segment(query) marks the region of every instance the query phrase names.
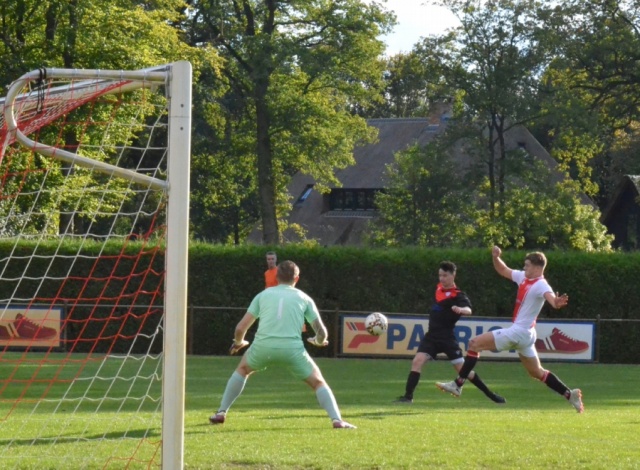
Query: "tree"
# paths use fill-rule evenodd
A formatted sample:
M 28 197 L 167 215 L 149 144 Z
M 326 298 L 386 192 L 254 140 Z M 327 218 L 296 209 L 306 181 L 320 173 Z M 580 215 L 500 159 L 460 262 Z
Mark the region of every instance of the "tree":
M 553 183 L 550 170 L 541 164 L 532 162 L 528 170 L 522 173 L 520 177 L 507 182 L 500 212 L 504 215 L 500 219 L 492 218 L 489 211 L 483 208 L 482 201 L 489 198 L 489 186 L 487 181 L 477 187 L 476 196 L 478 203 L 474 216 L 476 229 L 471 237 L 474 246 L 486 246 L 494 244 L 521 249 L 568 249 L 582 251 L 610 251 L 613 238 L 599 221 L 600 212 L 595 208 L 582 203 L 580 199 L 580 186 L 575 181 L 569 180 Z
M 538 110 L 535 105 L 539 78 L 550 59 L 550 52 L 542 33 L 544 26 L 535 16 L 541 4 L 535 0 L 495 0 L 489 1 L 443 0 L 442 4 L 450 9 L 459 19 L 460 25 L 445 36 L 426 38 L 416 48 L 417 53 L 427 61 L 436 62 L 444 81 L 462 101 L 456 119 L 470 128 L 475 127 L 486 132 L 483 139 L 486 151 L 480 155 L 486 168 L 489 185 L 489 204 L 492 217 L 500 217 L 500 203 L 504 201 L 505 181 L 509 165 L 505 135 L 512 126 L 531 122 L 538 117 Z
M 640 80 L 640 70 L 638 66 L 640 59 L 640 2 L 636 0 L 572 0 L 556 7 L 549 19 L 564 59 L 563 65 L 569 67 L 572 89 L 587 91 L 583 96 L 589 98 L 592 109 L 603 108 L 614 126 L 623 127 L 632 120 L 640 120 L 640 95 L 637 91 Z
M 547 116 L 537 132 L 552 150 L 553 154 L 582 186 L 585 191 L 597 198 L 600 206 L 604 207 L 623 174 L 637 172 L 640 167 L 640 159 L 633 156 L 638 154 L 638 123 L 640 119 L 640 95 L 637 91 L 640 83 L 640 1 L 590 0 L 563 2 L 547 13 L 546 21 L 550 37 L 558 51 L 558 55 L 545 72 L 541 100 Z
M 381 216 L 373 223 L 369 244 L 385 246 L 399 246 L 408 245 L 441 247 L 466 245 L 470 233 L 475 232 L 470 215 L 473 207 L 470 203 L 471 192 L 468 188 L 469 183 L 460 174 L 456 165 L 447 151 L 440 146 L 437 141 L 422 147 L 416 145 L 396 155 L 394 164 L 387 169 L 388 184 L 384 192 L 377 195 L 375 201 Z
M 442 36 L 425 38 L 414 50 L 433 73 L 439 73 L 453 98 L 454 112 L 446 133 L 427 153 L 434 152 L 431 160 L 422 158 L 419 163 L 407 156 L 399 157 L 396 173 L 392 175 L 392 191 L 380 196 L 381 226 L 374 242 L 386 235 L 390 240 L 431 245 L 482 246 L 495 243 L 520 248 L 563 248 L 585 250 L 605 250 L 610 248 L 610 238 L 598 220 L 599 214 L 591 205 L 582 204 L 580 192 L 583 186 L 567 178 L 557 183 L 557 176 L 525 151 L 508 145 L 508 133 L 517 126 L 540 119 L 544 111 L 538 106 L 540 79 L 554 56 L 554 40 L 544 29 L 543 19 L 550 14 L 541 3 L 531 0 L 504 0 L 488 1 L 444 0 L 445 4 L 458 16 L 461 26 Z M 417 190 L 423 182 L 437 189 L 442 178 L 452 185 L 451 176 L 443 174 L 433 182 L 427 179 L 435 170 L 433 162 L 455 161 L 459 176 L 468 179 L 464 200 L 456 187 L 448 186 L 447 196 L 436 200 L 423 190 Z M 438 201 L 443 202 L 445 215 L 438 214 Z
M 511 172 L 505 181 L 505 192 L 499 208 L 502 218 L 492 217 L 488 202 L 490 198 L 490 185 L 487 177 L 479 175 L 463 167 L 454 154 L 464 144 L 448 145 L 446 139 L 439 139 L 423 147 L 415 146 L 396 155 L 395 164 L 388 169 L 389 184 L 387 190 L 376 197 L 376 204 L 381 215 L 373 223 L 369 244 L 380 246 L 483 247 L 494 244 L 521 249 L 568 249 L 584 251 L 605 251 L 610 249 L 613 238 L 599 221 L 599 212 L 593 207 L 582 203 L 580 199 L 580 185 L 571 180 L 554 182 L 552 174 L 542 163 L 521 157 L 518 172 Z
M 187 58 L 197 64 L 205 60 L 215 61 L 210 52 L 192 48 L 182 41 L 182 32 L 174 26 L 182 20 L 181 8 L 185 5 L 180 1 L 172 0 L 135 2 L 120 0 L 93 0 L 85 3 L 74 0 L 52 0 L 46 1 L 17 0 L 5 3 L 0 10 L 0 19 L 4 25 L 0 43 L 0 75 L 2 87 L 28 71 L 42 67 L 110 69 L 141 68 Z M 88 184 L 99 184 L 100 176 L 94 173 L 77 170 L 70 165 L 60 164 L 60 173 L 73 175 L 62 184 L 63 179 L 59 178 L 57 190 L 61 194 L 59 206 L 39 209 L 44 213 L 59 220 L 59 230 L 82 230 L 81 216 L 72 217 L 63 215 L 75 206 L 73 193 Z M 65 143 L 72 148 L 79 137 L 69 131 L 64 136 Z M 49 135 L 58 135 L 55 131 L 45 131 L 39 135 L 44 139 Z M 124 138 L 113 131 L 109 137 L 115 140 Z M 84 118 L 76 110 L 74 119 L 81 122 Z M 96 106 L 94 118 L 98 119 L 100 108 Z M 54 184 L 55 178 L 50 178 L 48 184 Z M 127 107 L 126 96 L 121 106 Z M 4 96 L 7 89 L 0 88 Z
M 286 176 L 302 168 L 321 182 L 334 182 L 333 170 L 352 163 L 352 147 L 358 142 L 371 141 L 373 135 L 362 119 L 352 114 L 352 106 L 366 104 L 378 95 L 382 65 L 379 58 L 384 45 L 375 37 L 389 30 L 393 16 L 384 12 L 377 3 L 366 4 L 360 0 L 340 0 L 329 2 L 317 0 L 244 0 L 195 0 L 190 3 L 193 9 L 189 30 L 192 45 L 211 44 L 226 61 L 223 72 L 231 96 L 240 103 L 233 103 L 243 114 L 243 119 L 252 120 L 257 172 L 257 186 L 264 243 L 279 243 L 278 209 L 278 195 L 286 184 Z
M 216 76 L 215 71 L 211 70 L 203 73 L 194 88 L 195 101 L 193 121 L 191 197 L 190 217 L 192 234 L 195 239 L 224 243 L 240 244 L 259 219 L 256 181 L 254 175 L 255 163 L 254 140 L 252 136 L 252 120 L 246 117 L 240 106 L 241 101 L 235 99 L 229 90 L 220 85 L 220 77 Z
M 406 54 L 402 53 L 386 58 L 385 71 L 383 75 L 384 85 L 382 100 L 378 103 L 374 103 L 369 109 L 362 110 L 361 115 L 368 118 L 400 118 L 423 117 L 428 115 L 430 107 L 443 96 L 444 84 L 440 83 L 442 76 L 413 51 Z
M 3 32 L 0 41 L 0 87 L 4 87 L 24 73 L 40 67 L 93 68 L 106 68 L 117 69 L 138 68 L 165 63 L 185 56 L 199 63 L 204 55 L 189 46 L 181 40 L 181 31 L 173 25 L 180 23 L 184 4 L 181 0 L 145 1 L 105 0 L 92 0 L 86 3 L 75 0 L 13 0 L 5 3 L 0 10 Z M 0 88 L 4 97 L 7 88 Z

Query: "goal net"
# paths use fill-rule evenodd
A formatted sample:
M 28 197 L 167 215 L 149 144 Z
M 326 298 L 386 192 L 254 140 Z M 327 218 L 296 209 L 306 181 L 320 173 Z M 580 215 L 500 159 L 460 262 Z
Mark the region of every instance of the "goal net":
M 186 61 L 135 71 L 41 69 L 26 74 L 12 84 L 0 106 L 0 468 L 183 468 L 183 429 L 188 225 L 191 88 L 191 65 Z

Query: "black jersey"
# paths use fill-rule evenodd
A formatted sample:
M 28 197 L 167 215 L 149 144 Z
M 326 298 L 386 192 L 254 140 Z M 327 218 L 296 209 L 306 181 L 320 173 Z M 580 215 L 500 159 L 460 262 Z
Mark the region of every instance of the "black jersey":
M 455 286 L 446 290 L 440 282 L 437 286 L 435 294 L 435 302 L 431 309 L 429 320 L 429 326 L 427 336 L 438 338 L 447 338 L 452 337 L 454 328 L 461 315 L 455 313 L 451 310 L 453 306 L 464 307 L 471 307 L 471 302 L 467 295 Z

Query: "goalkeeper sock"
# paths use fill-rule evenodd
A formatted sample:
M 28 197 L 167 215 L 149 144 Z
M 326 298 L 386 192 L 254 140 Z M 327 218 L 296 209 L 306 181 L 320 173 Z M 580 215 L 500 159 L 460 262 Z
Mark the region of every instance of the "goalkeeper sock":
M 470 350 L 469 350 L 465 358 L 464 363 L 459 373 L 458 377 L 455 381 L 458 387 L 462 387 L 471 371 L 473 370 L 480 356 L 480 353 Z
M 246 383 L 247 379 L 240 374 L 236 371 L 234 371 L 227 383 L 218 412 L 224 411 L 224 412 L 228 411 L 234 402 L 242 392 Z
M 570 394 L 570 390 L 556 375 L 549 371 L 545 371 L 544 375 L 540 380 L 553 390 L 569 399 Z
M 316 396 L 318 401 L 321 406 L 327 413 L 329 417 L 333 420 L 341 420 L 341 415 L 336 401 L 331 389 L 330 389 L 328 385 L 324 385 L 316 388 Z
M 405 394 L 404 396 L 409 399 L 413 399 L 413 394 L 419 382 L 421 376 L 420 372 L 411 371 L 408 376 L 406 385 Z

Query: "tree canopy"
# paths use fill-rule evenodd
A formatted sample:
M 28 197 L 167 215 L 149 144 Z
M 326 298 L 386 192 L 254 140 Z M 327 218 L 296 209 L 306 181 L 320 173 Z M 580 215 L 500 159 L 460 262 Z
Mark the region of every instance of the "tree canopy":
M 373 239 L 380 244 L 483 244 L 502 235 L 511 246 L 563 246 L 581 249 L 603 249 L 607 243 L 592 207 L 583 207 L 585 193 L 603 207 L 623 174 L 640 172 L 640 66 L 640 0 L 440 0 L 460 19 L 460 25 L 441 35 L 422 38 L 411 52 L 386 58 L 380 36 L 390 31 L 395 19 L 382 2 L 363 0 L 164 0 L 141 1 L 107 0 L 12 0 L 0 9 L 4 27 L 0 44 L 0 91 L 25 72 L 42 67 L 133 69 L 184 59 L 194 63 L 194 93 L 192 231 L 194 238 L 227 243 L 242 243 L 260 220 L 264 243 L 279 243 L 291 204 L 286 189 L 292 175 L 301 171 L 314 178 L 320 191 L 339 184 L 335 171 L 352 164 L 354 146 L 375 142 L 375 130 L 365 122 L 370 117 L 421 117 L 430 113 L 435 103 L 450 99 L 454 115 L 446 141 L 426 150 L 412 149 L 397 158 L 397 167 L 389 174 L 390 190 L 379 198 L 386 227 L 380 225 Z M 509 149 L 504 136 L 519 124 L 527 126 L 559 164 L 558 170 L 571 177 L 558 184 L 523 160 L 523 155 Z M 453 146 L 462 142 L 473 160 L 465 187 L 450 177 L 447 184 L 435 183 L 446 177 Z M 420 227 L 451 226 L 455 218 L 463 228 L 441 236 Z
M 48 1 L 16 0 L 4 3 L 0 11 L 0 19 L 4 25 L 0 45 L 0 89 L 4 96 L 10 83 L 25 73 L 38 68 L 138 69 L 187 58 L 197 66 L 205 62 L 215 65 L 217 58 L 212 52 L 191 47 L 183 40 L 183 33 L 177 26 L 183 19 L 183 2 L 172 0 L 141 2 L 92 0 L 87 2 L 52 0 Z M 62 163 L 57 163 L 59 175 L 69 175 L 70 178 L 52 177 L 47 180 L 50 190 L 60 195 L 54 201 L 40 198 L 40 211 L 54 220 L 59 220 L 59 231 L 82 230 L 82 217 L 77 214 L 73 217 L 69 216 L 76 204 L 78 191 L 87 186 L 100 184 L 100 175 Z M 118 134 L 118 126 L 114 125 L 109 136 L 84 135 L 84 141 L 106 139 L 122 142 L 131 137 Z M 63 137 L 65 144 L 72 146 L 77 143 L 81 129 L 72 130 L 68 127 Z M 55 139 L 59 131 L 53 125 L 39 133 L 39 139 L 45 143 L 48 138 Z M 11 174 L 13 170 L 6 165 L 21 167 L 28 163 L 15 157 L 11 163 L 2 162 L 5 171 Z M 97 105 L 93 110 L 93 119 L 106 120 L 110 117 Z M 25 184 L 36 187 L 40 184 L 35 171 Z M 79 110 L 68 113 L 79 122 L 84 118 Z M 24 229 L 39 232 L 38 221 Z M 123 97 L 121 109 L 126 109 L 128 97 Z M 29 158 L 25 152 L 22 159 Z M 92 158 L 102 158 L 93 154 Z M 93 205 L 97 201 L 87 201 Z
M 557 169 L 565 174 L 560 182 L 552 176 L 549 169 L 526 152 L 508 144 L 509 132 L 519 126 L 536 124 L 552 116 L 552 110 L 540 105 L 542 79 L 557 59 L 560 43 L 554 32 L 547 32 L 546 20 L 557 14 L 548 4 L 534 0 L 499 0 L 489 1 L 443 0 L 443 4 L 458 16 L 461 24 L 443 36 L 423 38 L 412 53 L 422 64 L 423 77 L 441 77 L 431 81 L 442 84 L 454 101 L 454 118 L 445 137 L 424 152 L 411 149 L 397 157 L 396 167 L 390 174 L 391 190 L 378 198 L 382 214 L 373 242 L 410 243 L 432 245 L 482 246 L 500 242 L 503 246 L 526 247 L 558 247 L 589 250 L 609 249 L 611 238 L 598 220 L 599 212 L 586 202 L 580 192 L 595 193 L 595 187 L 590 181 L 588 144 L 579 143 L 566 131 L 554 149 L 562 164 Z M 461 192 L 454 182 L 462 176 L 442 173 L 435 180 L 445 180 L 446 191 L 438 197 L 417 188 L 428 187 L 435 191 L 440 186 L 430 177 L 448 169 L 444 162 L 452 163 L 461 152 L 466 156 L 466 191 Z M 581 166 L 570 166 L 568 162 L 582 162 Z M 576 180 L 568 178 L 572 172 Z
M 337 183 L 333 171 L 353 163 L 352 151 L 355 143 L 371 142 L 375 134 L 351 109 L 356 103 L 362 105 L 378 98 L 383 64 L 379 58 L 384 46 L 377 37 L 391 26 L 393 18 L 375 3 L 366 3 L 359 0 L 341 0 L 329 2 L 314 0 L 281 1 L 277 0 L 249 0 L 241 3 L 234 0 L 193 1 L 189 28 L 192 44 L 211 44 L 226 62 L 222 72 L 228 90 L 218 102 L 224 120 L 241 120 L 247 133 L 227 135 L 230 140 L 244 140 L 257 168 L 254 187 L 256 191 L 264 243 L 279 243 L 278 207 L 286 211 L 288 201 L 283 200 L 288 177 L 302 169 L 322 183 Z
M 638 86 L 640 82 L 640 4 L 637 0 L 623 1 L 613 0 L 568 1 L 549 10 L 547 17 L 548 36 L 557 53 L 542 79 L 540 101 L 546 117 L 535 129 L 541 140 L 581 185 L 590 194 L 604 207 L 624 174 L 637 174 L 640 170 L 640 159 L 633 157 L 640 154 L 638 123 L 640 115 L 640 95 Z

